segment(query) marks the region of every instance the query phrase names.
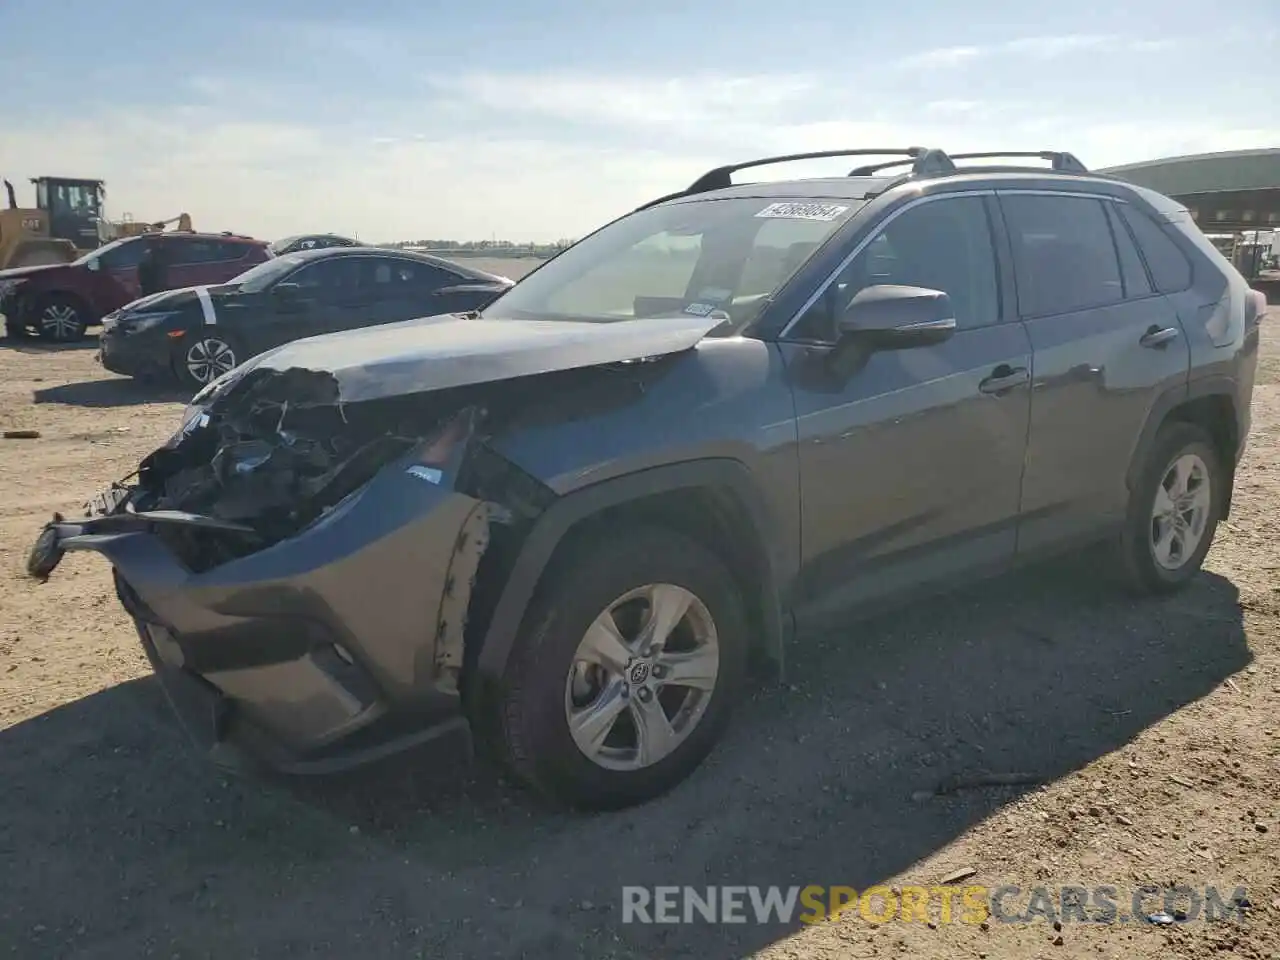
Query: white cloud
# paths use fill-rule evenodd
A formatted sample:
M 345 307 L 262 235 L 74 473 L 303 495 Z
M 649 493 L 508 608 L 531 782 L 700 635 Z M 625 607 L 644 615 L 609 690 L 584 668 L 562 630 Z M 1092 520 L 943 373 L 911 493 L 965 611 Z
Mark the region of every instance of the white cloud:
M 599 77 L 562 72 L 548 76 L 478 72 L 449 79 L 449 103 L 470 122 L 442 125 L 438 106 L 405 101 L 402 119 L 371 129 L 269 121 L 227 105 L 149 111 L 123 107 L 107 112 L 66 112 L 39 121 L 3 119 L 6 175 L 19 184 L 26 175 L 64 172 L 106 179 L 110 212 L 152 221 L 190 212 L 198 228 L 238 230 L 269 238 L 312 229 L 359 233 L 366 240 L 502 236 L 519 240 L 577 236 L 653 197 L 681 188 L 711 166 L 761 156 L 825 149 L 936 145 L 955 152 L 988 149 L 1067 149 L 1094 167 L 1164 156 L 1280 143 L 1280 124 L 1236 123 L 1209 116 L 1113 118 L 1104 105 L 1061 103 L 1047 110 L 1040 103 L 944 98 L 918 104 L 883 102 L 875 112 L 858 106 L 856 85 L 836 77 L 711 75 L 655 77 Z M 845 173 L 858 160 L 833 160 L 777 168 L 776 175 L 825 175 Z M 215 77 L 191 81 L 209 94 L 220 90 Z M 751 176 L 765 179 L 776 171 L 760 170 Z
M 992 44 L 942 47 L 907 56 L 899 61 L 899 65 L 909 68 L 946 68 L 960 66 L 981 59 L 1009 55 L 1041 60 L 1058 58 L 1082 52 L 1149 53 L 1168 50 L 1178 46 L 1183 42 L 1177 38 L 1146 39 L 1125 37 L 1114 34 L 1065 34 L 1023 37 Z

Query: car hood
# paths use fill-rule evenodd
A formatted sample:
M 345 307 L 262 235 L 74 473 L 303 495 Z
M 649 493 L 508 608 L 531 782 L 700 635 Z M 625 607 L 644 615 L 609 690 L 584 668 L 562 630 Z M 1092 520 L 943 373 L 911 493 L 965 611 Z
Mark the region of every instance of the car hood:
M 70 264 L 44 264 L 0 270 L 0 282 L 12 280 L 26 279 L 39 274 L 61 271 L 66 271 L 70 268 Z
M 240 295 L 240 289 L 235 283 L 211 286 L 201 285 L 162 291 L 140 298 L 127 304 L 118 311 L 118 315 L 133 314 L 144 312 L 173 311 L 199 300 L 202 293 L 206 294 L 212 299 L 223 297 Z
M 685 316 L 608 322 L 484 319 L 448 314 L 309 338 L 293 342 L 256 356 L 202 390 L 192 402 L 203 406 L 232 389 L 251 370 L 283 372 L 297 369 L 330 374 L 336 382 L 338 401 L 353 402 L 449 388 L 584 367 L 655 357 L 690 349 L 721 323 L 718 319 Z

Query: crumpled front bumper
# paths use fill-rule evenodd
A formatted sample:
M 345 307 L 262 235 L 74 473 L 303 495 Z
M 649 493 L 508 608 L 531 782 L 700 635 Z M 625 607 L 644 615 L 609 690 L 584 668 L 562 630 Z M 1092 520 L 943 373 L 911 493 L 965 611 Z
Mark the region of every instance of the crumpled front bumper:
M 449 488 L 442 477 L 401 462 L 384 468 L 372 481 L 294 537 L 201 572 L 193 571 L 171 547 L 172 535 L 233 535 L 248 528 L 174 511 L 129 513 L 119 492 L 99 501 L 94 518 L 49 524 L 36 547 L 56 562 L 62 551 L 91 550 L 106 556 L 115 569 L 116 587 L 169 698 L 190 733 L 220 761 L 240 766 L 257 762 L 287 772 L 324 772 L 355 765 L 445 733 L 466 734 L 458 687 L 467 601 L 478 564 L 487 543 L 492 506 Z

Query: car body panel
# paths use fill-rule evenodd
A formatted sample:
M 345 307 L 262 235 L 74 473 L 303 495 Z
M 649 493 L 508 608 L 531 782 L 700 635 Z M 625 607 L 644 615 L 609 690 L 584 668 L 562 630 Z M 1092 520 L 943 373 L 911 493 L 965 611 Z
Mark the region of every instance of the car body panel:
M 1189 235 L 1178 241 L 1197 269 L 1191 288 L 1043 318 L 1024 310 L 1010 234 L 1000 219 L 1002 191 L 1073 192 L 1155 210 L 1170 231 L 1186 229 L 1178 209 L 1104 177 L 963 173 L 931 180 L 864 178 L 744 186 L 666 201 L 685 205 L 724 196 L 774 198 L 840 197 L 859 209 L 776 289 L 750 324 L 736 330 L 713 317 L 678 316 L 608 322 L 512 319 L 498 300 L 483 319 L 448 314 L 301 339 L 263 352 L 196 394 L 174 438 L 142 464 L 138 482 L 95 520 L 47 527 L 35 572 L 65 549 L 96 550 L 116 567 L 118 590 L 165 685 L 187 690 L 218 742 L 244 742 L 283 769 L 329 769 L 447 730 L 508 679 L 512 652 L 545 571 L 581 525 L 657 502 L 730 504 L 738 553 L 724 558 L 743 588 L 754 636 L 779 664 L 795 627 L 878 597 L 1026 560 L 1079 538 L 1116 530 L 1135 467 L 1163 422 L 1200 397 L 1224 398 L 1245 441 L 1258 333 L 1247 286 Z M 876 351 L 847 367 L 831 345 L 790 339 L 787 330 L 886 220 L 925 195 L 978 194 L 992 222 L 1001 297 L 997 313 L 941 342 L 896 352 Z M 326 471 L 361 423 L 380 438 L 409 443 L 338 500 L 292 495 L 306 455 L 319 452 Z M 281 534 L 246 492 L 284 503 L 301 518 Z M 220 298 L 208 290 L 170 297 L 190 312 Z M 1138 343 L 1151 327 L 1178 329 L 1156 350 Z M 988 379 L 1021 367 L 1027 379 L 995 390 Z M 230 327 L 233 310 L 218 305 L 212 323 Z M 155 310 L 164 298 L 131 309 Z
M 994 324 L 957 332 L 948 342 L 929 348 L 872 354 L 864 367 L 846 379 L 830 374 L 828 347 L 786 344 L 789 380 L 795 392 L 804 523 L 804 568 L 797 600 L 812 607 L 815 615 L 979 566 L 1011 565 L 1015 551 L 1020 489 L 1031 400 L 1026 385 L 996 396 L 982 393 L 979 385 L 1001 366 L 1029 370 L 1032 352 L 1025 332 L 1018 324 Z M 935 549 L 924 563 L 918 549 L 932 544 Z

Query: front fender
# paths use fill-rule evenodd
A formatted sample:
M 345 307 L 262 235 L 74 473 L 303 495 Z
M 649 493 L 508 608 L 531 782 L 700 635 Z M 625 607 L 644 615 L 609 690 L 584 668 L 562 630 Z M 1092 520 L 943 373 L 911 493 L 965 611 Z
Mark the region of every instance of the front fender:
M 787 591 L 794 578 L 779 518 L 773 516 L 757 483 L 742 462 L 727 458 L 706 458 L 656 467 L 587 486 L 557 500 L 540 516 L 524 540 L 496 603 L 476 661 L 476 681 L 485 684 L 501 683 L 523 619 L 543 573 L 555 551 L 575 525 L 598 512 L 652 495 L 685 489 L 728 488 L 749 513 L 752 522 L 749 536 L 756 545 L 754 561 L 761 586 L 758 613 L 765 632 L 764 647 L 782 670 L 784 646 L 793 632 Z

